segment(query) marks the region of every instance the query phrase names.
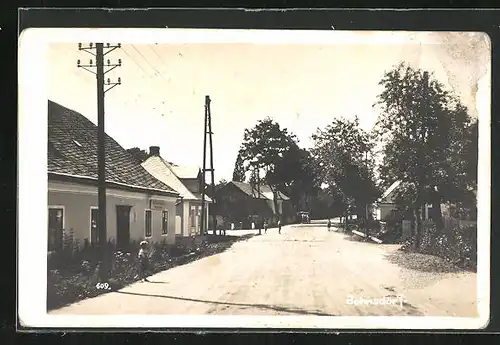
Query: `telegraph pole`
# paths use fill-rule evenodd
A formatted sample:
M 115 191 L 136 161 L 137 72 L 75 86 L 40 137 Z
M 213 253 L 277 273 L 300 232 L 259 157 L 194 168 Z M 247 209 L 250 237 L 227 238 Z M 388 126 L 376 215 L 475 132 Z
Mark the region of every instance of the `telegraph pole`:
M 256 201 L 255 202 L 256 181 L 255 170 L 256 172 L 255 165 L 252 161 L 250 167 L 250 184 L 252 193 L 251 196 L 251 201 L 249 209 L 250 209 L 250 214 L 251 218 L 250 227 L 254 219 L 254 215 L 256 211 L 257 208 L 255 207 Z
M 211 180 L 212 202 L 215 203 L 215 187 L 214 176 L 213 155 L 212 134 L 210 105 L 211 101 L 210 97 L 207 95 L 205 98 L 205 108 L 204 131 L 203 158 L 202 181 L 202 203 L 201 222 L 203 231 L 205 234 L 208 233 L 208 228 L 206 231 L 204 228 L 207 221 L 205 217 L 206 208 L 205 203 L 206 185 L 205 181 L 206 177 L 206 173 L 208 170 L 211 174 Z M 206 155 L 207 141 L 207 136 L 209 141 L 210 151 L 210 168 L 206 168 L 206 163 L 207 159 Z M 216 232 L 216 216 L 215 212 L 212 212 L 213 218 L 213 227 L 214 225 L 213 233 L 215 236 Z
M 201 216 L 201 225 L 200 234 L 206 235 L 207 231 L 205 228 L 205 188 L 206 182 L 205 184 L 206 172 L 206 148 L 207 142 L 206 133 L 207 129 L 208 111 L 209 98 L 210 97 L 206 96 L 205 103 L 204 129 L 203 155 L 202 177 L 201 186 L 202 195 Z
M 88 47 L 83 47 L 80 42 L 78 46 L 80 51 L 84 51 L 96 57 L 95 65 L 91 59 L 88 64 L 81 64 L 80 60 L 77 61 L 77 67 L 82 68 L 96 75 L 97 104 L 98 116 L 98 176 L 98 245 L 101 250 L 101 267 L 99 271 L 101 281 L 106 282 L 109 277 L 109 265 L 106 249 L 107 245 L 106 212 L 106 182 L 105 159 L 105 104 L 104 106 L 105 93 L 114 87 L 121 84 L 121 80 L 119 77 L 117 82 L 112 82 L 109 78 L 105 84 L 105 74 L 116 68 L 121 66 L 121 59 L 118 59 L 118 64 L 112 64 L 109 59 L 105 65 L 104 56 L 114 50 L 121 47 L 121 44 L 115 45 L 106 44 L 106 53 L 103 43 L 98 43 L 94 46 L 91 42 Z M 109 85 L 106 90 L 105 85 Z
M 208 105 L 207 109 L 208 121 L 209 148 L 210 156 L 210 160 L 211 182 L 212 208 L 213 230 L 213 234 L 216 235 L 217 225 L 215 207 L 216 200 L 215 199 L 215 181 L 214 174 L 213 151 L 213 142 L 212 137 L 213 133 L 212 130 L 211 113 L 210 104 L 211 100 L 210 100 L 209 96 L 206 96 L 206 101 Z
M 96 43 L 96 68 L 97 72 L 96 77 L 97 83 L 97 87 L 98 129 L 98 205 L 99 209 L 98 214 L 99 234 L 99 242 L 104 248 L 104 244 L 107 243 L 106 214 L 106 184 L 105 180 L 106 176 L 105 167 L 105 120 L 104 115 L 105 111 L 104 104 L 104 63 L 103 59 L 104 55 L 102 43 Z M 107 261 L 103 259 L 103 263 Z
M 261 166 L 257 165 L 257 203 L 260 204 L 261 198 L 260 200 L 261 195 L 260 182 L 260 167 Z M 258 226 L 259 234 L 260 236 L 261 234 L 262 217 L 259 211 L 258 216 L 259 222 Z

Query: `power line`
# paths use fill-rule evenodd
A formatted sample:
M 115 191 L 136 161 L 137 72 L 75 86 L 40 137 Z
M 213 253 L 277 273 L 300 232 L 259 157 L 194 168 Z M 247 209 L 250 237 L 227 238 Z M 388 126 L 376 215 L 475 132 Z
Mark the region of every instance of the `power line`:
M 138 48 L 134 45 L 132 44 L 131 46 L 144 60 L 150 67 L 152 69 L 156 72 L 154 76 L 160 76 L 165 82 L 170 83 L 164 77 L 161 72 L 160 72 L 153 66 L 145 55 L 140 52 Z M 148 73 L 143 67 L 135 58 L 131 56 L 131 54 L 124 50 L 126 54 L 130 57 L 137 66 L 141 68 L 141 69 L 149 78 L 153 78 L 153 76 Z M 162 102 L 162 105 L 159 105 L 160 109 L 163 106 L 164 102 Z M 165 113 L 165 109 L 164 108 L 162 114 L 164 114 Z M 138 98 L 139 98 L 143 95 L 140 95 L 140 93 Z M 155 108 L 152 109 L 156 110 Z
M 159 112 L 163 116 L 169 112 L 165 107 L 165 102 L 163 101 L 149 100 L 145 100 L 146 104 L 152 102 L 157 104 L 151 107 L 154 112 Z M 133 55 L 126 50 L 124 46 L 121 46 L 121 50 L 131 59 L 133 63 L 143 71 L 147 78 L 153 78 L 153 77 Z M 135 99 L 125 102 L 131 105 L 135 102 L 135 106 L 139 106 L 143 101 L 145 95 L 139 92 L 135 97 L 131 96 Z M 144 55 L 139 52 L 136 47 L 133 47 L 150 66 L 151 64 Z M 86 83 L 91 84 L 86 78 L 83 78 Z M 158 72 L 160 76 L 164 79 L 162 75 Z M 146 105 L 147 109 L 150 105 Z
M 151 77 L 147 71 L 126 51 L 122 46 L 122 51 L 128 56 L 129 56 L 132 60 L 145 74 L 151 78 Z
M 150 45 L 148 46 L 158 58 L 163 65 L 168 69 L 168 67 L 164 61 L 161 57 L 156 51 L 154 48 L 154 46 L 150 46 Z
M 164 77 L 149 61 L 138 49 L 133 43 L 131 46 L 146 62 L 156 73 L 156 75 L 161 77 L 164 81 L 168 83 L 168 82 Z
M 158 73 L 157 69 L 152 65 L 149 61 L 138 49 L 134 44 L 131 44 L 132 48 L 136 51 L 155 72 Z
M 161 72 L 155 67 L 153 65 L 149 60 L 136 46 L 132 44 L 132 48 L 136 51 L 149 66 L 152 69 L 156 72 L 155 75 L 160 77 L 167 83 L 169 83 L 169 81 L 165 79 L 165 78 Z M 164 66 L 167 67 L 161 58 L 156 51 L 152 49 L 152 47 L 148 45 L 148 46 L 159 59 Z M 165 103 L 166 102 L 162 101 L 162 104 L 159 105 L 159 108 L 163 108 Z M 164 116 L 165 110 L 166 109 L 162 109 L 162 116 Z M 153 110 L 158 110 L 155 108 L 153 108 Z

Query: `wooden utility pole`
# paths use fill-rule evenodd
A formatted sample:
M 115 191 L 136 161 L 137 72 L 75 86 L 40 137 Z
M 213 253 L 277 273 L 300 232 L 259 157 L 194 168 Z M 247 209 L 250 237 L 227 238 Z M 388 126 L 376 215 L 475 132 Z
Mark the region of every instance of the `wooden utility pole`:
M 105 65 L 104 58 L 105 55 L 114 50 L 121 47 L 120 44 L 113 46 L 106 44 L 106 54 L 104 51 L 104 43 L 98 43 L 94 46 L 91 42 L 88 47 L 82 47 L 81 42 L 78 46 L 80 51 L 84 51 L 96 57 L 95 65 L 91 59 L 89 64 L 81 64 L 80 60 L 77 61 L 77 67 L 82 68 L 96 75 L 97 104 L 98 116 L 98 134 L 97 138 L 98 154 L 98 229 L 98 244 L 101 254 L 101 265 L 99 271 L 101 282 L 106 282 L 109 277 L 109 271 L 110 267 L 106 249 L 107 245 L 107 234 L 106 223 L 107 219 L 106 212 L 106 182 L 105 159 L 105 107 L 104 103 L 105 93 L 117 85 L 121 85 L 121 80 L 119 77 L 117 82 L 111 82 L 109 78 L 106 84 L 104 78 L 105 74 L 117 67 L 121 66 L 121 59 L 118 60 L 118 64 L 111 64 L 109 59 Z M 106 90 L 105 85 L 110 85 Z M 108 67 L 105 72 L 105 66 Z M 93 67 L 96 69 L 94 73 Z
M 211 101 L 208 95 L 205 100 L 208 104 L 207 111 L 208 109 L 208 130 L 209 144 L 210 160 L 211 182 L 212 207 L 213 230 L 213 234 L 216 235 L 217 225 L 215 206 L 216 201 L 215 198 L 215 182 L 214 173 L 213 150 L 213 142 L 212 137 L 213 133 L 212 131 L 211 112 L 210 103 Z
M 206 207 L 205 203 L 206 185 L 206 173 L 208 170 L 211 174 L 211 179 L 212 203 L 215 203 L 215 180 L 214 176 L 213 155 L 212 133 L 211 118 L 211 113 L 210 106 L 211 100 L 208 94 L 205 98 L 205 108 L 204 131 L 203 158 L 202 181 L 202 204 L 201 221 L 203 229 L 203 233 L 208 233 L 208 229 L 205 229 L 205 224 L 207 221 L 205 217 Z M 207 159 L 206 155 L 207 143 L 207 136 L 209 142 L 210 164 L 210 168 L 206 168 L 206 163 Z M 216 215 L 214 210 L 212 207 L 213 225 L 213 234 L 216 235 Z
M 252 226 L 251 226 L 254 220 L 254 215 L 256 211 L 256 206 L 255 208 L 256 200 L 255 202 L 256 186 L 256 178 L 255 171 L 256 171 L 254 163 L 251 163 L 250 178 L 251 193 L 252 191 L 249 209 L 251 210 L 249 211 L 251 219 L 250 222 L 250 227 L 253 231 Z
M 261 194 L 260 183 L 260 167 L 261 166 L 257 165 L 257 205 L 260 205 L 261 202 L 260 198 Z M 258 216 L 258 225 L 259 235 L 261 235 L 261 231 L 262 217 L 260 212 L 260 208 L 259 207 Z
M 104 104 L 104 60 L 103 43 L 96 43 L 96 65 L 97 75 L 96 73 L 97 87 L 98 129 L 98 210 L 98 227 L 100 231 L 98 235 L 100 245 L 104 248 L 107 242 L 106 213 L 106 187 L 105 154 L 105 120 L 104 115 L 105 111 Z M 107 259 L 103 257 L 102 264 L 107 263 Z M 102 271 L 107 273 L 107 269 L 103 269 Z M 103 275 L 103 278 L 108 278 Z

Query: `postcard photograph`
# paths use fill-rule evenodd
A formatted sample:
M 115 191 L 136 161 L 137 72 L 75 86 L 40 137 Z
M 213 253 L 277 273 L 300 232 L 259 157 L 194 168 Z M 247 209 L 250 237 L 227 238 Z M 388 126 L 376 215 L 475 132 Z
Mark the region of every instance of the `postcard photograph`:
M 19 51 L 19 312 L 23 325 L 37 327 L 188 327 L 313 328 L 330 329 L 355 328 L 482 328 L 489 319 L 491 48 L 487 34 L 464 32 L 303 31 L 146 29 L 67 29 L 30 29 L 21 33 Z

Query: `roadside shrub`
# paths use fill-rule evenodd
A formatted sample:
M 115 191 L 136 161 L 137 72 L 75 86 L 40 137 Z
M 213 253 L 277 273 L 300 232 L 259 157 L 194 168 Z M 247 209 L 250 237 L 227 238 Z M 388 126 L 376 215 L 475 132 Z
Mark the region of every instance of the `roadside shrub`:
M 475 271 L 477 267 L 477 227 L 474 225 L 461 226 L 457 225 L 444 229 L 440 234 L 437 231 L 434 223 L 424 225 L 421 241 L 417 251 L 421 253 L 439 256 L 447 261 L 456 265 L 461 268 Z M 401 249 L 407 251 L 414 250 L 415 235 L 413 237 L 404 243 Z

